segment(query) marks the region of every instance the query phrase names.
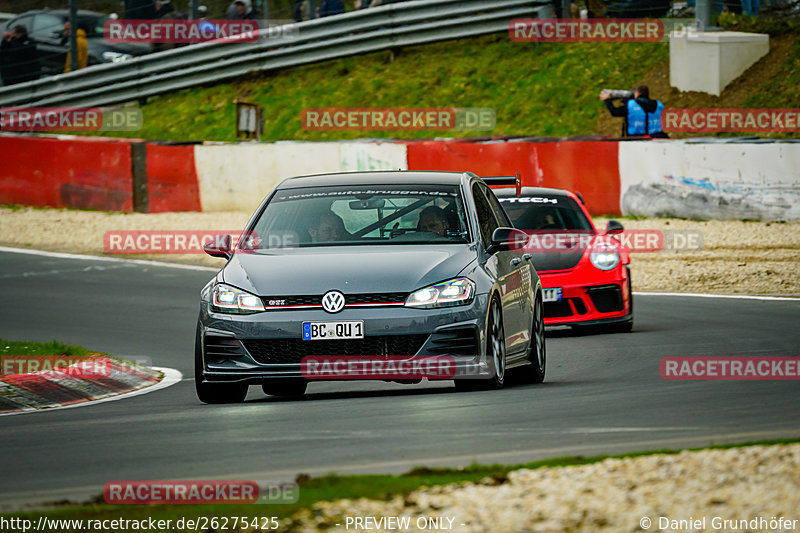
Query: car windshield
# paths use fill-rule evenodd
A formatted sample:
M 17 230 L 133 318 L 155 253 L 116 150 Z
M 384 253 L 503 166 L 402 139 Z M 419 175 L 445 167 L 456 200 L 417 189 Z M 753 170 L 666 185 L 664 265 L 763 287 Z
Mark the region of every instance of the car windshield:
M 346 246 L 366 244 L 432 244 L 465 243 L 470 240 L 463 202 L 458 186 L 428 185 L 385 185 L 353 186 L 352 185 L 278 190 L 260 215 L 251 231 L 257 238 L 256 249 L 298 246 Z
M 512 222 L 516 228 L 527 230 L 554 231 L 592 231 L 591 224 L 577 203 L 571 198 L 563 196 L 547 195 L 540 196 L 506 197 L 499 199 Z

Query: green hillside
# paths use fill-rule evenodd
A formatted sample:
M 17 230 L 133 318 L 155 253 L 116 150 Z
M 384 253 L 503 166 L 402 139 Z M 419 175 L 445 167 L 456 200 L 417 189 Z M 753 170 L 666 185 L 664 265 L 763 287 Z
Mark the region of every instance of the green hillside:
M 618 135 L 621 120 L 609 116 L 598 97 L 601 88 L 628 88 L 646 82 L 651 88 L 651 96 L 663 101 L 667 107 L 753 107 L 796 108 L 800 102 L 800 44 L 797 29 L 781 27 L 771 39 L 771 52 L 716 97 L 699 93 L 684 93 L 669 87 L 669 46 L 665 43 L 542 44 L 511 42 L 506 35 L 495 35 L 381 52 L 268 73 L 255 74 L 226 83 L 189 89 L 151 99 L 143 107 L 144 129 L 118 135 L 153 140 L 186 141 L 190 140 L 235 141 L 235 99 L 256 103 L 265 108 L 265 141 L 290 140 L 336 140 L 368 137 L 423 138 L 489 135 L 571 136 L 593 134 Z M 487 107 L 496 110 L 497 127 L 491 132 L 438 131 L 380 132 L 304 131 L 299 120 L 304 107 L 356 107 Z M 794 137 L 798 134 L 773 134 Z
M 365 137 L 363 132 L 312 132 L 301 129 L 300 115 L 303 108 L 340 106 L 355 107 L 490 107 L 496 111 L 497 126 L 491 135 L 520 135 L 559 136 L 593 133 L 599 114 L 606 112 L 597 96 L 603 87 L 628 88 L 654 66 L 668 59 L 668 46 L 660 43 L 628 44 L 542 44 L 510 42 L 507 36 L 488 36 L 404 49 L 397 53 L 381 52 L 259 75 L 209 87 L 195 88 L 152 99 L 143 108 L 144 128 L 127 136 L 163 140 L 235 141 L 235 99 L 257 103 L 265 108 L 265 140 L 327 140 Z M 430 138 L 446 132 L 376 132 L 365 134 L 370 137 Z M 447 132 L 445 136 L 469 136 L 487 133 L 471 132 Z

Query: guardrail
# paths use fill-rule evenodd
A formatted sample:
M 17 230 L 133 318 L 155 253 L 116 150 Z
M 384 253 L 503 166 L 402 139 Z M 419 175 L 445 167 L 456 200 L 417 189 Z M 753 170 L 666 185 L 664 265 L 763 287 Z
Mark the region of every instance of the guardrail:
M 269 39 L 254 43 L 203 43 L 138 57 L 119 63 L 105 64 L 7 87 L 0 88 L 0 106 L 102 106 L 134 101 L 198 85 L 237 77 L 253 72 L 266 71 L 393 48 L 507 31 L 509 21 L 515 18 L 543 18 L 552 16 L 552 2 L 537 0 L 414 0 L 297 23 L 296 38 Z

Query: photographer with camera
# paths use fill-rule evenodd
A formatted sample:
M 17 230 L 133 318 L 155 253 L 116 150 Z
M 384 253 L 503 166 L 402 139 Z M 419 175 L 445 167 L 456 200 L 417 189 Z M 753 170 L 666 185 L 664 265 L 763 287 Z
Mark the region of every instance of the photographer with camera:
M 600 95 L 601 100 L 605 101 L 606 107 L 612 116 L 626 118 L 623 127 L 623 136 L 648 136 L 654 138 L 668 138 L 662 127 L 661 118 L 664 108 L 662 102 L 649 99 L 649 88 L 643 84 L 632 91 L 603 90 Z M 622 105 L 617 107 L 612 102 L 616 99 L 622 100 Z

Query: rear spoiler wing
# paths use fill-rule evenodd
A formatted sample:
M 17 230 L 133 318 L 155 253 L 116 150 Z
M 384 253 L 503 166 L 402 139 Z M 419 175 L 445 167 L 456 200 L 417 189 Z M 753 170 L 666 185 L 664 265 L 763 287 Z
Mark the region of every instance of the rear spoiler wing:
M 493 186 L 508 185 L 514 185 L 516 189 L 516 195 L 517 197 L 521 196 L 521 177 L 520 173 L 517 173 L 513 176 L 494 176 L 480 177 L 485 183 L 491 187 Z

